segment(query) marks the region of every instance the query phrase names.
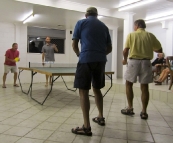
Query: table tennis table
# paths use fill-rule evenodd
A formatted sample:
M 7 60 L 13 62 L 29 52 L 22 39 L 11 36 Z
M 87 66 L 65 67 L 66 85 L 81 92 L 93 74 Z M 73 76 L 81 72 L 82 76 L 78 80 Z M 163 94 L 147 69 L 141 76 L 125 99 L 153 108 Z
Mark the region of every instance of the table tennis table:
M 32 99 L 38 103 L 42 105 L 44 104 L 46 100 L 49 96 L 52 91 L 53 85 L 53 84 L 57 79 L 61 77 L 68 91 L 69 90 L 70 90 L 74 92 L 78 89 L 70 89 L 67 85 L 63 77 L 64 76 L 75 76 L 76 71 L 76 67 L 43 67 L 45 66 L 39 67 L 30 67 L 30 63 L 29 62 L 29 67 L 19 67 L 19 71 L 18 78 L 21 89 L 21 90 L 24 94 L 29 95 L 30 92 L 30 95 L 31 99 Z M 38 101 L 37 99 L 33 97 L 32 93 L 33 79 L 35 74 L 38 74 L 36 73 L 44 74 L 50 76 L 52 76 L 51 82 L 51 86 L 49 91 L 44 100 L 43 101 L 43 102 Z M 27 92 L 24 91 L 22 85 L 20 78 L 21 72 L 23 72 L 24 71 L 30 71 L 31 73 L 31 79 L 29 88 Z M 112 85 L 112 74 L 114 74 L 114 72 L 110 71 L 105 71 L 105 74 L 110 80 L 111 81 L 110 86 L 107 90 L 103 96 L 104 97 L 108 92 L 111 89 Z

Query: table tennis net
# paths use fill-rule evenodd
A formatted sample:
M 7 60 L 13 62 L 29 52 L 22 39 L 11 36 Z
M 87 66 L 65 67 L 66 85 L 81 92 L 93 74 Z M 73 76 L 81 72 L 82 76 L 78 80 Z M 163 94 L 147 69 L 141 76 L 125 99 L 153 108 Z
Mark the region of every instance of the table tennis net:
M 50 63 L 52 62 L 47 63 L 49 62 L 39 63 L 35 63 L 29 62 L 29 68 L 38 67 L 51 67 L 49 68 L 54 67 L 75 67 L 78 65 L 76 63 L 72 64 L 64 63 L 52 63 L 54 62 Z

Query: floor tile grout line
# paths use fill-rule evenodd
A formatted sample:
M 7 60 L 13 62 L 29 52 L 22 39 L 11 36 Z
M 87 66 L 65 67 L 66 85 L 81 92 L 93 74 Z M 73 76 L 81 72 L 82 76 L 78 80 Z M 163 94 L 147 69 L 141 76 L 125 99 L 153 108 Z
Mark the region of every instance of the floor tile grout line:
M 34 104 L 33 106 L 35 106 Z M 110 108 L 109 107 L 109 109 L 110 109 Z M 77 109 L 76 108 L 76 110 L 77 110 Z M 39 110 L 39 112 L 40 112 L 40 111 Z M 109 113 L 110 113 L 110 112 L 109 111 Z M 37 113 L 36 112 L 36 114 L 37 114 Z M 53 115 L 54 115 L 54 114 L 53 113 Z M 33 114 L 33 116 L 34 116 L 34 115 Z M 44 121 L 43 120 L 43 122 L 44 122 Z
M 155 143 L 155 140 L 151 130 L 149 125 L 146 119 L 146 122 L 150 131 L 150 133 L 153 139 L 154 143 Z M 137 97 L 138 102 L 140 102 L 138 98 Z M 152 102 L 152 104 L 153 104 L 153 103 Z M 142 120 L 142 119 L 141 118 L 141 120 Z
M 71 118 L 72 114 L 76 112 L 76 110 L 78 110 L 77 108 L 66 120 L 65 119 L 63 123 L 61 123 L 61 125 L 48 137 L 47 139 L 48 141 L 48 138 L 52 136 L 57 130 L 58 132 L 58 130 L 63 124 L 64 122 L 65 124 L 65 120 L 66 122 L 69 118 L 70 120 L 70 116 Z M 75 134 L 75 137 L 73 141 L 72 142 L 74 141 L 77 136 Z M 75 99 L 74 98 L 74 100 L 75 100 Z M 62 132 L 62 131 L 61 130 L 61 132 Z
M 32 130 L 27 133 L 22 137 L 24 137 L 28 134 L 35 129 L 41 124 L 48 119 L 44 119 L 46 120 L 40 122 L 37 126 L 34 127 L 36 128 L 32 128 Z M 14 125 L 17 127 L 21 127 L 17 125 L 19 125 L 19 124 L 27 120 L 29 120 L 29 118 L 28 118 L 24 120 L 18 124 Z M 26 109 L 26 110 L 32 108 L 34 106 L 36 105 L 34 105 L 31 107 Z M 30 118 L 37 114 L 38 112 L 34 114 L 30 117 Z M 25 111 L 24 109 L 22 112 Z M 51 135 L 55 132 L 54 130 L 53 133 Z M 40 109 L 39 113 L 41 111 Z M 49 119 L 51 117 L 50 115 Z M 47 138 L 48 139 L 50 136 Z M 19 113 L 21 113 L 20 111 Z M 46 108 L 45 107 L 45 109 L 46 109 Z M 58 111 L 57 110 L 57 112 L 58 112 Z M 56 113 L 56 112 L 55 111 L 55 113 Z M 16 113 L 16 115 L 17 115 L 17 114 Z M 53 115 L 54 115 L 54 114 L 53 113 Z M 14 116 L 15 116 L 15 115 L 14 114 Z M 12 117 L 13 117 L 13 116 L 12 115 Z M 13 127 L 12 126 L 12 128 L 13 128 Z M 10 129 L 9 128 L 9 130 L 10 130 Z M 46 130 L 46 129 L 45 128 L 45 130 Z M 7 131 L 8 131 L 8 130 L 7 129 Z M 5 130 L 5 132 L 6 132 L 6 131 Z M 36 137 L 36 139 L 37 139 L 37 138 Z
M 106 124 L 105 124 L 102 135 L 101 136 L 100 143 L 101 143 L 104 133 Z M 108 118 L 110 111 L 111 106 L 109 108 L 109 109 L 107 117 Z M 113 96 L 111 103 L 111 104 L 112 105 L 114 97 Z M 104 102 L 104 97 L 103 99 L 103 104 Z M 115 97 L 115 94 L 114 95 Z M 104 106 L 103 105 L 103 107 L 104 107 Z M 96 107 L 95 106 L 95 108 L 96 108 Z
M 126 117 L 126 131 L 127 143 L 128 143 L 128 130 L 127 127 L 128 129 L 127 124 L 128 126 L 127 121 L 127 114 Z M 125 96 L 125 105 L 127 108 L 127 101 Z M 126 93 L 125 95 L 127 96 Z
M 168 125 L 171 130 L 172 128 L 171 127 L 165 119 L 164 117 L 158 109 L 157 106 L 156 106 L 153 104 L 162 117 L 164 120 Z M 162 135 L 164 134 L 159 134 Z M 165 102 L 165 104 L 166 104 L 166 103 Z M 165 128 L 166 128 L 166 127 L 165 126 Z M 170 136 L 170 135 L 169 134 L 169 136 Z

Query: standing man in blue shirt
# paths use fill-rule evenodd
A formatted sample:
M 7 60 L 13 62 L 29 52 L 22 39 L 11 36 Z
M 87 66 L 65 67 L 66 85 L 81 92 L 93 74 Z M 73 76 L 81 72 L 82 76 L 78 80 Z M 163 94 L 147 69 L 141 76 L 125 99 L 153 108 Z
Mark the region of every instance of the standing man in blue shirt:
M 75 88 L 79 88 L 80 100 L 82 111 L 83 113 L 84 123 L 83 127 L 79 127 L 75 128 L 72 129 L 72 133 L 81 135 L 85 135 L 90 136 L 92 135 L 89 116 L 90 105 L 89 96 L 89 91 L 91 88 L 91 81 L 92 83 L 93 90 L 95 97 L 95 102 L 97 106 L 99 113 L 97 117 L 93 118 L 93 121 L 97 123 L 102 126 L 106 125 L 105 124 L 105 119 L 103 116 L 103 97 L 100 89 L 104 87 L 105 85 L 105 65 L 107 60 L 106 57 L 112 50 L 112 45 L 110 36 L 109 31 L 106 25 L 97 19 L 98 13 L 96 8 L 95 7 L 91 7 L 86 10 L 86 19 L 80 20 L 76 24 L 73 36 L 73 42 L 72 46 L 74 51 L 79 58 L 79 63 L 78 61 L 77 68 L 75 77 L 74 86 Z M 81 47 L 81 51 L 80 53 L 78 45 L 80 39 Z

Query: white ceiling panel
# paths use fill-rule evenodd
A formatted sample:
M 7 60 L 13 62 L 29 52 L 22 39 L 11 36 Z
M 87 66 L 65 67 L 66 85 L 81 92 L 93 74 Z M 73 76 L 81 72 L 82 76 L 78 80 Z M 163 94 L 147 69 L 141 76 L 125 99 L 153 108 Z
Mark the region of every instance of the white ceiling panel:
M 84 18 L 85 12 L 85 8 L 81 11 L 78 10 L 80 4 L 82 8 L 82 6 L 85 5 L 90 6 L 94 6 L 112 11 L 114 11 L 111 13 L 112 17 L 114 12 L 119 13 L 116 7 L 123 4 L 123 3 L 135 1 L 137 0 L 130 0 L 132 1 L 126 0 L 68 0 L 68 2 L 77 3 L 78 8 L 77 6 L 76 10 L 64 9 L 44 5 L 44 2 L 48 0 L 42 0 L 42 5 L 35 4 L 31 3 L 20 2 L 15 0 L 0 0 L 0 21 L 10 22 L 15 23 L 17 22 L 22 23 L 23 20 L 33 11 L 35 15 L 32 21 L 31 21 L 26 25 L 32 26 L 47 27 L 51 28 L 66 29 L 73 29 L 76 22 L 80 19 Z M 129 10 L 121 13 L 121 14 L 125 14 L 129 12 L 135 13 L 134 18 L 136 19 L 135 20 L 140 18 L 144 19 L 147 17 L 151 17 L 159 14 L 159 15 L 167 13 L 173 12 L 173 0 L 157 0 L 157 1 L 151 4 Z M 114 27 L 119 27 L 119 29 L 123 29 L 123 19 L 114 18 L 108 17 L 107 16 L 99 20 L 104 22 L 109 28 L 114 29 Z M 64 0 L 49 0 L 49 2 L 56 3 L 56 5 L 58 1 L 66 1 Z M 36 2 L 40 2 L 39 0 L 35 0 Z M 58 25 L 62 25 L 60 26 L 58 28 Z

